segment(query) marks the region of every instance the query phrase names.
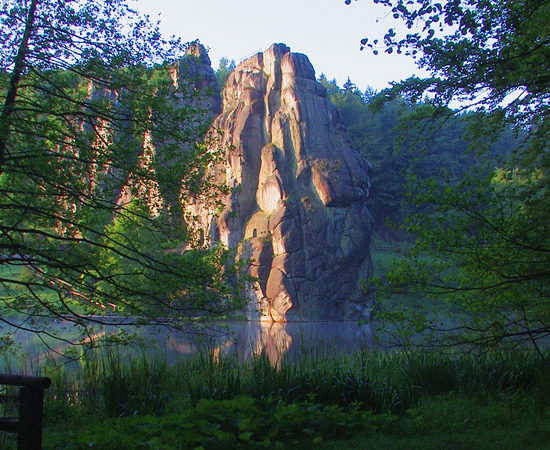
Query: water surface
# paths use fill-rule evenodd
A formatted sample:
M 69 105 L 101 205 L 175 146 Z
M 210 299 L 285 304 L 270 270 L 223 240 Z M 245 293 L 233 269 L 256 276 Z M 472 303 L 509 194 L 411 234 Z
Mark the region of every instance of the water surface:
M 291 359 L 303 354 L 344 353 L 360 348 L 375 348 L 373 330 L 371 324 L 361 324 L 355 321 L 321 322 L 297 322 L 279 323 L 235 321 L 205 323 L 199 328 L 184 330 L 177 330 L 167 326 L 159 326 L 143 325 L 138 327 L 130 325 L 124 327 L 108 325 L 96 327 L 91 335 L 86 339 L 100 343 L 106 337 L 123 329 L 139 338 L 130 345 L 121 347 L 120 351 L 129 355 L 145 354 L 150 355 L 161 354 L 170 362 L 182 357 L 195 354 L 200 351 L 206 351 L 214 357 L 229 356 L 244 360 L 264 353 L 274 365 L 278 364 L 284 359 Z M 83 341 L 78 337 L 75 327 L 65 321 L 51 324 L 66 340 L 61 341 L 43 336 L 39 337 L 29 332 L 14 329 L 8 330 L 4 327 L 0 331 L 12 333 L 16 344 L 16 353 L 7 360 L 0 361 L 0 370 L 9 364 L 13 370 L 15 365 L 22 365 L 29 369 L 36 368 L 49 358 L 60 358 L 71 347 L 70 342 Z

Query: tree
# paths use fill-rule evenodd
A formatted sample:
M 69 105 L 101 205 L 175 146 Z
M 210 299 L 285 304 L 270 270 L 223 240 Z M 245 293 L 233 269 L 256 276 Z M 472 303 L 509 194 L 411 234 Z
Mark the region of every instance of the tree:
M 230 61 L 226 58 L 221 58 L 219 62 L 219 67 L 216 73 L 216 77 L 218 85 L 218 88 L 221 92 L 225 86 L 225 84 L 229 75 L 236 67 L 235 61 L 233 60 Z
M 104 308 L 114 308 L 118 313 L 149 320 L 170 314 L 180 317 L 219 312 L 234 306 L 223 277 L 224 252 L 198 248 L 185 226 L 179 204 L 182 197 L 213 191 L 203 169 L 217 154 L 201 142 L 208 124 L 208 116 L 195 99 L 197 92 L 190 86 L 174 85 L 171 65 L 187 47 L 176 41 L 164 41 L 156 26 L 130 9 L 124 0 L 5 0 L 0 7 L 0 98 L 3 103 L 0 122 L 0 253 L 1 323 L 62 339 L 43 324 L 53 318 L 69 321 L 81 328 L 83 338 L 90 335 L 91 325 L 117 322 L 97 314 Z
M 400 97 L 376 107 L 375 93 L 371 90 L 369 97 L 360 92 L 350 80 L 340 89 L 335 81 L 331 82 L 321 75 L 320 81 L 327 89 L 329 99 L 341 112 L 352 147 L 362 153 L 373 166 L 371 178 L 372 186 L 367 202 L 374 219 L 373 230 L 383 236 L 407 236 L 397 230 L 407 216 L 415 210 L 409 202 L 407 194 L 407 184 L 408 174 L 413 174 L 417 177 L 437 179 L 439 183 L 454 183 L 469 169 L 479 164 L 475 155 L 468 151 L 467 132 L 468 124 L 479 120 L 476 113 L 465 113 L 449 117 L 435 124 L 427 120 L 417 122 L 413 128 L 409 119 L 412 114 L 429 116 L 434 110 L 432 105 L 424 103 L 409 105 Z M 501 139 L 491 147 L 492 160 L 509 153 L 515 142 L 509 129 L 505 141 Z
M 411 31 L 402 37 L 391 27 L 383 38 L 383 49 L 388 53 L 395 51 L 415 58 L 419 67 L 427 70 L 431 76 L 424 79 L 413 77 L 401 83 L 394 83 L 392 88 L 384 92 L 385 97 L 400 95 L 414 102 L 427 95 L 435 106 L 446 107 L 453 101 L 461 101 L 465 108 L 475 108 L 492 114 L 491 127 L 498 118 L 499 124 L 510 123 L 530 132 L 535 139 L 529 141 L 530 146 L 540 145 L 539 150 L 543 150 L 548 140 L 549 125 L 547 120 L 549 112 L 550 61 L 549 28 L 550 2 L 535 0 L 452 0 L 439 2 L 430 0 L 406 1 L 381 0 L 376 2 L 390 7 L 394 18 Z M 378 53 L 379 42 L 365 37 L 360 43 Z
M 467 322 L 447 330 L 452 344 L 458 341 L 482 345 L 527 339 L 535 345 L 550 333 L 550 261 L 547 237 L 549 230 L 549 193 L 550 19 L 550 2 L 537 0 L 453 0 L 437 2 L 429 0 L 407 1 L 380 0 L 382 4 L 390 8 L 394 18 L 409 30 L 402 36 L 394 29 L 388 30 L 380 47 L 377 40 L 363 39 L 362 45 L 375 51 L 404 53 L 416 59 L 419 67 L 428 70 L 430 77 L 423 79 L 416 77 L 397 83 L 383 93 L 383 101 L 399 95 L 413 103 L 423 98 L 434 106 L 430 117 L 442 118 L 448 115 L 446 107 L 454 101 L 459 101 L 461 110 L 474 110 L 477 114 L 475 124 L 469 131 L 480 157 L 487 157 L 486 148 L 508 125 L 513 125 L 522 145 L 512 156 L 495 167 L 494 160 L 488 159 L 487 169 L 466 174 L 456 183 L 443 186 L 430 179 L 414 179 L 413 196 L 426 210 L 410 219 L 409 230 L 417 234 L 418 240 L 408 260 L 397 264 L 392 276 L 393 289 L 409 286 L 422 293 L 443 294 L 449 301 L 460 304 L 467 312 Z
M 369 107 L 369 101 L 349 79 L 341 90 L 334 81 L 330 82 L 323 77 L 319 80 L 327 89 L 329 98 L 341 113 L 346 127 L 346 132 L 353 148 L 360 152 L 373 166 L 373 171 L 371 176 L 372 188 L 369 195 L 368 204 L 374 219 L 374 228 L 377 233 L 385 234 L 386 227 L 385 223 L 388 218 L 395 223 L 400 223 L 404 213 L 404 195 L 405 179 L 403 171 L 412 158 L 399 151 L 396 144 L 397 134 L 395 130 L 401 118 L 409 110 L 406 104 L 397 100 L 383 106 L 376 112 L 371 111 Z

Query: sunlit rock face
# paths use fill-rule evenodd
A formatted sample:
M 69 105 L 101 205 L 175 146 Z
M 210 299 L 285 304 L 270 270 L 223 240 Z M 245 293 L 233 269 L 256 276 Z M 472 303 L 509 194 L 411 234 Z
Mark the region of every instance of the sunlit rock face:
M 230 74 L 223 92 L 223 112 L 214 121 L 214 129 L 219 130 L 220 145 L 227 150 L 225 162 L 211 169 L 219 183 L 229 187 L 230 193 L 221 199 L 223 208 L 213 209 L 197 203 L 189 207 L 189 211 L 198 216 L 212 243 L 221 242 L 225 247 L 237 249 L 237 258 L 244 262 L 249 274 L 256 278 L 250 285 L 246 294 L 250 300 L 248 309 L 249 317 L 272 321 L 363 318 L 369 315 L 372 300 L 361 289 L 362 280 L 366 280 L 371 273 L 370 246 L 371 216 L 366 206 L 369 189 L 369 164 L 349 146 L 339 113 L 329 101 L 324 87 L 316 81 L 314 69 L 305 55 L 293 53 L 284 44 L 275 44 L 263 53 L 259 53 L 244 61 Z

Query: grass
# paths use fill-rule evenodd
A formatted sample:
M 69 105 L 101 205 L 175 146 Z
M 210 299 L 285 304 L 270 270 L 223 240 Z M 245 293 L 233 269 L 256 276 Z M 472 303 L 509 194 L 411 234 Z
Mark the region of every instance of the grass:
M 47 408 L 60 399 L 62 405 L 72 407 L 65 399 L 72 396 L 78 398 L 78 406 L 84 407 L 91 401 L 95 410 L 100 402 L 103 415 L 114 417 L 151 413 L 162 414 L 185 405 L 195 406 L 201 399 L 228 400 L 240 395 L 262 400 L 268 398 L 287 403 L 315 400 L 319 404 L 348 407 L 360 401 L 363 408 L 377 412 L 403 413 L 425 397 L 455 392 L 462 395 L 476 395 L 480 392 L 493 393 L 536 389 L 541 399 L 550 401 L 550 368 L 535 353 L 515 351 L 490 352 L 482 355 L 435 352 L 400 352 L 378 353 L 367 350 L 360 350 L 348 355 L 308 354 L 292 361 L 284 361 L 274 368 L 265 354 L 243 362 L 230 357 L 212 357 L 212 354 L 202 353 L 190 358 L 182 358 L 170 366 L 162 356 L 152 357 L 148 356 L 126 359 L 118 353 L 110 352 L 100 358 L 85 359 L 81 370 L 73 373 L 62 367 L 50 366 L 44 372 L 54 380 L 49 390 Z
M 372 434 L 361 433 L 350 439 L 328 441 L 319 446 L 320 449 L 401 449 L 405 450 L 452 449 L 507 449 L 514 450 L 522 448 L 535 449 L 550 449 L 550 415 L 548 410 L 539 410 L 533 407 L 534 397 L 529 395 L 512 394 L 499 398 L 481 399 L 474 397 L 452 395 L 430 397 L 423 400 L 418 407 L 403 416 L 393 424 L 391 430 Z
M 245 362 L 206 351 L 170 364 L 162 355 L 128 357 L 114 351 L 83 359 L 78 370 L 50 363 L 41 371 L 53 379 L 52 387 L 46 391 L 44 443 L 45 448 L 212 448 L 303 448 L 312 446 L 325 448 L 544 448 L 550 440 L 550 366 L 534 353 L 522 351 L 496 351 L 478 355 L 455 352 L 376 352 L 360 350 L 350 354 L 311 353 L 273 367 L 265 354 Z M 7 450 L 12 444 L 5 437 L 0 445 Z
M 245 362 L 208 351 L 169 364 L 165 356 L 125 356 L 115 351 L 82 359 L 78 370 L 50 363 L 39 370 L 53 379 L 52 387 L 46 391 L 44 445 L 46 449 L 223 448 L 272 448 L 465 449 L 539 449 L 550 448 L 550 370 L 547 361 L 528 351 L 493 351 L 478 355 L 461 353 L 457 350 L 448 352 L 376 352 L 361 349 L 352 353 L 311 352 L 273 367 L 265 353 Z M 386 270 L 385 264 L 398 252 L 392 249 L 377 249 L 375 244 L 373 252 L 376 267 Z M 432 307 L 422 300 L 405 299 L 405 303 L 420 310 Z M 14 448 L 13 439 L 0 438 L 0 448 Z
M 47 392 L 45 412 L 45 448 L 92 448 L 176 448 L 195 448 L 288 447 L 315 446 L 321 448 L 482 448 L 545 448 L 550 432 L 548 403 L 550 399 L 550 370 L 544 361 L 529 352 L 494 352 L 481 355 L 451 353 L 401 352 L 377 353 L 364 350 L 348 355 L 310 354 L 273 368 L 265 355 L 243 362 L 227 357 L 214 358 L 212 353 L 202 353 L 169 365 L 162 356 L 127 359 L 116 352 L 108 353 L 99 358 L 85 360 L 81 369 L 75 372 L 51 365 L 46 371 L 53 379 L 53 385 Z M 530 439 L 529 435 L 536 432 L 538 437 Z

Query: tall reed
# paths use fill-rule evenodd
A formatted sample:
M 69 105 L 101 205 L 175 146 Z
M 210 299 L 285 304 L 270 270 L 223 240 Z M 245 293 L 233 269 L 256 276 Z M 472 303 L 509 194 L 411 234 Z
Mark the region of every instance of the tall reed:
M 57 368 L 52 387 L 47 393 L 49 403 L 63 402 L 66 408 L 88 408 L 107 416 L 115 417 L 139 414 L 163 414 L 187 406 L 194 406 L 202 399 L 226 400 L 241 396 L 287 402 L 313 401 L 318 404 L 348 406 L 360 404 L 362 408 L 378 412 L 402 413 L 416 404 L 422 397 L 452 392 L 481 395 L 521 389 L 532 390 L 544 390 L 546 396 L 550 398 L 550 383 L 544 375 L 550 373 L 545 362 L 532 353 L 518 351 L 510 352 L 493 352 L 482 355 L 462 354 L 458 352 L 420 352 L 416 353 L 392 352 L 379 353 L 366 350 L 360 350 L 348 355 L 327 352 L 309 353 L 273 366 L 264 352 L 246 361 L 205 351 L 189 357 L 182 358 L 170 364 L 162 354 L 153 357 L 145 355 L 130 357 L 111 351 L 83 362 L 80 370 L 71 372 Z

